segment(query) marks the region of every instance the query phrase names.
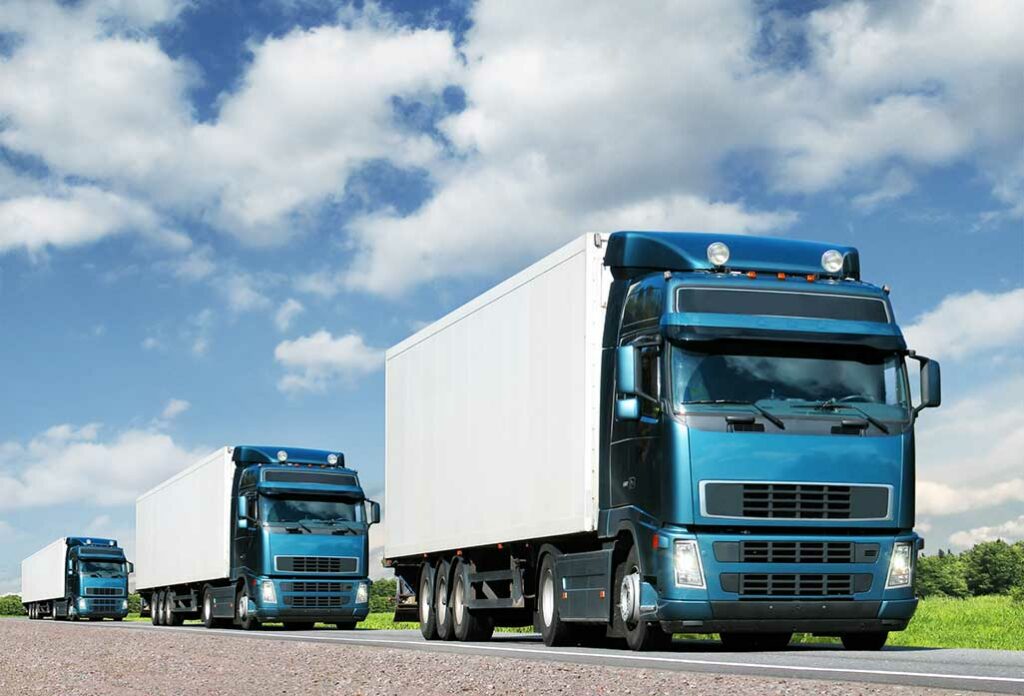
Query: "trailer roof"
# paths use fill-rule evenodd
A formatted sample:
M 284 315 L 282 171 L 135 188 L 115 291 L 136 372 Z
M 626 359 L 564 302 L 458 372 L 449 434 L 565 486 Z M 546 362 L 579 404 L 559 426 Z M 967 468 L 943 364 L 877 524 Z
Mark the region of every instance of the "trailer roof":
M 676 271 L 710 271 L 716 268 L 707 258 L 707 247 L 714 242 L 723 242 L 729 247 L 730 255 L 727 268 L 740 271 L 781 272 L 801 275 L 822 273 L 822 256 L 826 250 L 834 249 L 846 257 L 843 277 L 860 279 L 859 252 L 854 247 L 818 242 L 763 237 L 692 232 L 620 231 L 610 234 L 604 263 L 613 269 L 618 277 L 634 275 L 633 271 L 661 270 Z

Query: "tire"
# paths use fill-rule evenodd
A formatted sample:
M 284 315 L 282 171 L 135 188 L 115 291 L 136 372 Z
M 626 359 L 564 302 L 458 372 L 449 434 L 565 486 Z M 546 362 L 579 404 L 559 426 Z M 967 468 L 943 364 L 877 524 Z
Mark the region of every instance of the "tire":
M 308 631 L 313 629 L 315 625 L 315 622 L 305 621 L 300 622 L 284 622 L 283 625 L 285 630 L 294 631 Z
M 422 636 L 427 640 L 434 640 L 438 638 L 433 602 L 434 569 L 428 564 L 424 563 L 421 568 L 419 587 L 417 595 L 420 628 Z
M 545 645 L 551 647 L 568 645 L 571 639 L 572 627 L 559 618 L 556 598 L 555 560 L 554 554 L 547 554 L 542 561 L 538 575 L 537 594 L 537 604 L 535 622 L 541 633 Z
M 258 630 L 261 624 L 258 619 L 248 613 L 248 600 L 249 598 L 247 586 L 243 583 L 236 596 L 236 623 L 244 630 Z
M 448 561 L 441 561 L 436 570 L 434 586 L 434 611 L 436 619 L 438 639 L 447 641 L 455 639 L 451 607 L 451 590 L 449 582 L 450 570 L 450 565 Z
M 224 623 L 224 619 L 215 618 L 213 614 L 213 607 L 212 588 L 208 586 L 204 588 L 202 602 L 201 617 L 204 627 L 210 629 L 222 627 Z
M 183 622 L 183 615 L 173 612 L 174 602 L 174 594 L 173 590 L 169 589 L 164 592 L 163 615 L 163 625 L 168 626 L 180 626 Z
M 792 632 L 772 633 L 733 633 L 727 632 L 720 634 L 720 640 L 725 647 L 730 650 L 743 652 L 754 651 L 777 651 L 785 649 L 788 645 L 792 637 Z
M 885 631 L 878 632 L 845 634 L 840 636 L 844 648 L 848 650 L 875 651 L 881 650 L 884 646 L 888 638 L 889 633 Z
M 456 567 L 454 575 L 454 583 L 451 594 L 451 607 L 452 625 L 455 639 L 463 642 L 474 641 L 486 641 L 490 639 L 494 631 L 493 621 L 488 617 L 471 612 L 466 605 L 471 590 L 467 581 L 467 574 L 463 563 L 459 562 Z
M 162 609 L 163 605 L 163 591 L 155 591 L 151 594 L 150 601 L 151 624 L 155 626 L 163 626 L 163 613 Z
M 357 622 L 352 621 L 348 622 L 341 622 L 335 623 L 336 630 L 353 630 L 356 628 Z
M 617 565 L 614 577 L 614 604 L 613 615 L 615 624 L 619 627 L 630 649 L 636 651 L 665 650 L 670 648 L 672 637 L 663 631 L 658 623 L 642 621 L 634 618 L 639 606 L 639 590 L 640 574 L 638 552 L 635 546 L 631 546 L 626 559 Z

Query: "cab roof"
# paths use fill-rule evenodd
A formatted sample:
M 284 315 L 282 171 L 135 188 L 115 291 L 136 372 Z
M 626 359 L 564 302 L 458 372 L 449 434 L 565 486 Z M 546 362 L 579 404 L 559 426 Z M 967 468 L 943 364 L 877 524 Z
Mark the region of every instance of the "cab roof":
M 287 455 L 286 463 L 328 465 L 327 459 L 329 455 L 336 455 L 338 459 L 335 465 L 340 468 L 345 466 L 344 454 L 336 450 L 332 451 L 282 446 L 270 446 L 238 445 L 233 448 L 232 460 L 237 463 L 254 464 L 279 463 L 278 452 L 284 451 Z

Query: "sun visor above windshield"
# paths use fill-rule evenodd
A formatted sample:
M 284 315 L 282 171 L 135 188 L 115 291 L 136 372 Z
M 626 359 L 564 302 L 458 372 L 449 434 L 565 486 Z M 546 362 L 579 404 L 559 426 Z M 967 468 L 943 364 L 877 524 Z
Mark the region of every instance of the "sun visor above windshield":
M 806 317 L 762 316 L 704 313 L 673 313 L 664 316 L 661 323 L 664 334 L 671 340 L 682 342 L 727 340 L 757 340 L 856 345 L 887 351 L 906 351 L 906 343 L 899 329 L 895 324 L 870 321 L 837 320 Z

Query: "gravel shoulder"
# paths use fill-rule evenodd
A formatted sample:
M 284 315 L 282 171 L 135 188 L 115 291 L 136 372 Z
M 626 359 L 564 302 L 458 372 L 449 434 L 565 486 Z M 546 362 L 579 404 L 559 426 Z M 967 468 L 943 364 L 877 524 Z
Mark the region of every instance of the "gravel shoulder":
M 0 620 L 0 694 L 240 694 L 266 693 L 361 694 L 475 694 L 479 693 L 570 694 L 768 694 L 802 695 L 835 694 L 946 696 L 957 692 L 939 689 L 831 681 L 767 678 L 623 668 L 344 645 L 194 635 L 154 631 L 107 630 L 97 626 L 24 620 Z

